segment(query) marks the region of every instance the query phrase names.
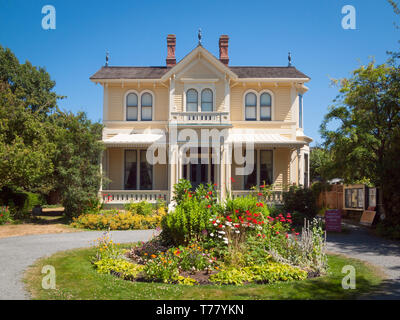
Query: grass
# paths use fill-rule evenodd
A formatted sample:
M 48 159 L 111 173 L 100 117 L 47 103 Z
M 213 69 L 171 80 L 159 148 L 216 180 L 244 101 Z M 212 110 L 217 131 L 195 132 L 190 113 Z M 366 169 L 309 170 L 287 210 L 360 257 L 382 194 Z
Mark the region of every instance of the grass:
M 291 282 L 266 285 L 222 286 L 189 286 L 152 283 L 129 282 L 110 275 L 101 275 L 97 273 L 90 261 L 90 257 L 94 254 L 94 248 L 90 249 L 80 249 L 61 252 L 49 257 L 38 260 L 34 265 L 29 268 L 25 275 L 25 281 L 27 289 L 32 295 L 33 299 L 57 299 L 110 300 L 141 299 L 145 300 L 170 299 L 175 300 L 198 299 L 248 299 L 252 300 L 283 299 L 355 299 L 366 293 L 370 292 L 381 284 L 382 278 L 377 270 L 361 261 L 335 255 L 329 255 L 330 273 L 324 277 Z M 342 290 L 341 282 L 344 275 L 341 271 L 344 265 L 353 265 L 356 269 L 356 282 L 357 288 L 353 290 Z M 43 290 L 41 286 L 43 274 L 41 272 L 43 265 L 51 265 L 55 267 L 56 273 L 56 289 Z

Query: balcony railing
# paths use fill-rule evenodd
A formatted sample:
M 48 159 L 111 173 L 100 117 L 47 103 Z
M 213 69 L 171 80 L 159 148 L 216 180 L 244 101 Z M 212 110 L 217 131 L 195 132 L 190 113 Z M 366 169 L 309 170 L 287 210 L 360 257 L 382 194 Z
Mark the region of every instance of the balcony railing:
M 179 124 L 205 124 L 210 125 L 208 124 L 220 125 L 229 124 L 229 112 L 171 112 L 171 121 L 173 122 L 175 121 Z
M 281 191 L 272 191 L 270 195 L 265 199 L 267 203 L 282 204 L 283 204 L 283 192 Z M 233 198 L 242 197 L 252 194 L 260 198 L 261 201 L 261 196 L 258 196 L 256 191 L 242 190 L 233 190 L 232 192 L 232 196 Z
M 148 202 L 154 203 L 161 199 L 167 202 L 168 196 L 168 190 L 102 190 L 101 193 L 101 199 L 103 203 L 110 204 L 123 204 L 133 202 L 147 201 Z

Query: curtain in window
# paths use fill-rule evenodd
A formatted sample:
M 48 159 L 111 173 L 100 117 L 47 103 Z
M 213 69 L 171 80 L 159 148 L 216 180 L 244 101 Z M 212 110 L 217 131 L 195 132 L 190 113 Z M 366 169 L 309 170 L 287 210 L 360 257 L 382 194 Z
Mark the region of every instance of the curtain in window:
M 253 93 L 247 93 L 245 97 L 245 119 L 248 120 L 256 120 L 257 114 L 256 115 L 257 98 L 255 94 Z
M 211 89 L 204 89 L 201 94 L 201 111 L 208 112 L 214 111 L 213 110 L 213 93 Z
M 135 150 L 126 150 L 125 153 L 125 162 L 124 189 L 127 190 L 136 190 L 137 188 L 137 151 Z
M 186 94 L 186 111 L 193 112 L 197 112 L 198 110 L 198 95 L 197 91 L 193 89 L 189 89 Z
M 271 97 L 269 93 L 263 93 L 260 98 L 260 120 L 271 120 Z
M 135 93 L 131 93 L 127 95 L 126 100 L 126 120 L 129 121 L 136 121 L 138 118 L 138 98 L 136 94 Z
M 260 153 L 260 184 L 272 185 L 273 181 L 273 152 L 270 150 L 261 150 Z
M 153 105 L 152 99 L 152 95 L 149 93 L 144 93 L 141 97 L 141 120 L 146 121 L 151 121 L 152 119 L 152 103 Z

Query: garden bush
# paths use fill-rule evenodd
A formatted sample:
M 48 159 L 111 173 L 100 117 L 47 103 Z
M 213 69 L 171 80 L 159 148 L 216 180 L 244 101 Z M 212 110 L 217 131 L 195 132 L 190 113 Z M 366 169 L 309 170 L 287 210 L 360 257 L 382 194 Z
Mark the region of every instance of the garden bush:
M 0 225 L 3 225 L 7 223 L 11 223 L 13 221 L 11 217 L 10 212 L 8 208 L 9 207 L 4 206 L 2 207 L 0 207 Z
M 44 204 L 45 202 L 44 198 L 41 194 L 22 191 L 18 191 L 5 187 L 0 191 L 0 203 L 5 206 L 8 206 L 11 216 L 15 219 L 24 218 L 35 206 Z
M 126 280 L 134 280 L 140 273 L 144 269 L 144 265 L 135 264 L 130 262 L 125 259 L 120 258 L 114 259 L 110 258 L 106 258 L 93 262 L 97 269 L 97 273 L 106 274 L 116 273 L 122 278 Z
M 84 228 L 94 230 L 117 230 L 140 229 L 153 229 L 157 227 L 160 227 L 162 218 L 165 216 L 165 210 L 159 209 L 155 214 L 147 216 L 135 214 L 131 212 L 124 212 L 116 210 L 104 210 L 99 213 L 84 214 L 76 218 L 73 218 L 72 227 Z
M 303 188 L 295 186 L 291 186 L 288 191 L 283 193 L 283 208 L 284 212 L 296 213 L 299 218 L 296 217 L 296 223 L 300 221 L 301 224 L 304 220 L 304 218 L 311 219 L 315 217 L 317 213 L 316 200 L 315 194 L 311 189 L 307 188 Z
M 154 205 L 150 203 L 145 201 L 142 201 L 137 203 L 133 202 L 128 204 L 123 205 L 126 211 L 130 211 L 133 215 L 134 214 L 145 216 L 152 216 L 155 210 L 155 206 Z

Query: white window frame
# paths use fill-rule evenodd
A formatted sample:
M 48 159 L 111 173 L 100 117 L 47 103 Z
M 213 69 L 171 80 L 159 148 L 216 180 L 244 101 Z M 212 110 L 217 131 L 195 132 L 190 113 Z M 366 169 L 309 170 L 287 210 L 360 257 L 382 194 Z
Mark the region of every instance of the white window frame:
M 275 97 L 274 92 L 268 89 L 264 89 L 260 91 L 257 91 L 253 89 L 248 89 L 250 90 L 245 91 L 242 98 L 242 107 L 243 113 L 242 111 L 243 120 L 246 121 L 256 121 L 267 122 L 274 121 L 275 119 Z M 267 93 L 270 94 L 271 98 L 271 120 L 261 120 L 260 116 L 261 114 L 260 98 L 263 93 Z M 256 96 L 257 101 L 256 102 L 256 120 L 246 120 L 246 95 L 249 93 L 254 93 Z
M 213 95 L 213 102 L 212 100 L 213 107 L 211 112 L 215 112 L 217 110 L 216 105 L 216 90 L 214 85 L 206 84 L 186 84 L 185 82 L 184 87 L 183 104 L 183 108 L 184 112 L 189 112 L 191 111 L 187 111 L 187 102 L 186 104 L 187 96 L 187 91 L 191 89 L 193 89 L 197 91 L 198 96 L 198 100 L 197 104 L 198 104 L 197 108 L 197 112 L 202 112 L 201 109 L 201 94 L 204 89 L 209 89 L 212 91 Z
M 140 121 L 147 122 L 154 121 L 155 109 L 155 97 L 154 93 L 150 90 L 144 90 L 139 92 L 133 89 L 129 89 L 131 90 L 126 91 L 124 95 L 124 121 L 131 122 L 142 122 Z M 138 99 L 138 115 L 137 120 L 127 120 L 126 112 L 127 110 L 127 97 L 130 93 L 134 93 L 137 95 Z M 141 105 L 142 95 L 146 93 L 147 93 L 151 94 L 152 98 L 152 109 L 151 120 L 143 120 L 141 119 L 142 111 L 142 107 Z

